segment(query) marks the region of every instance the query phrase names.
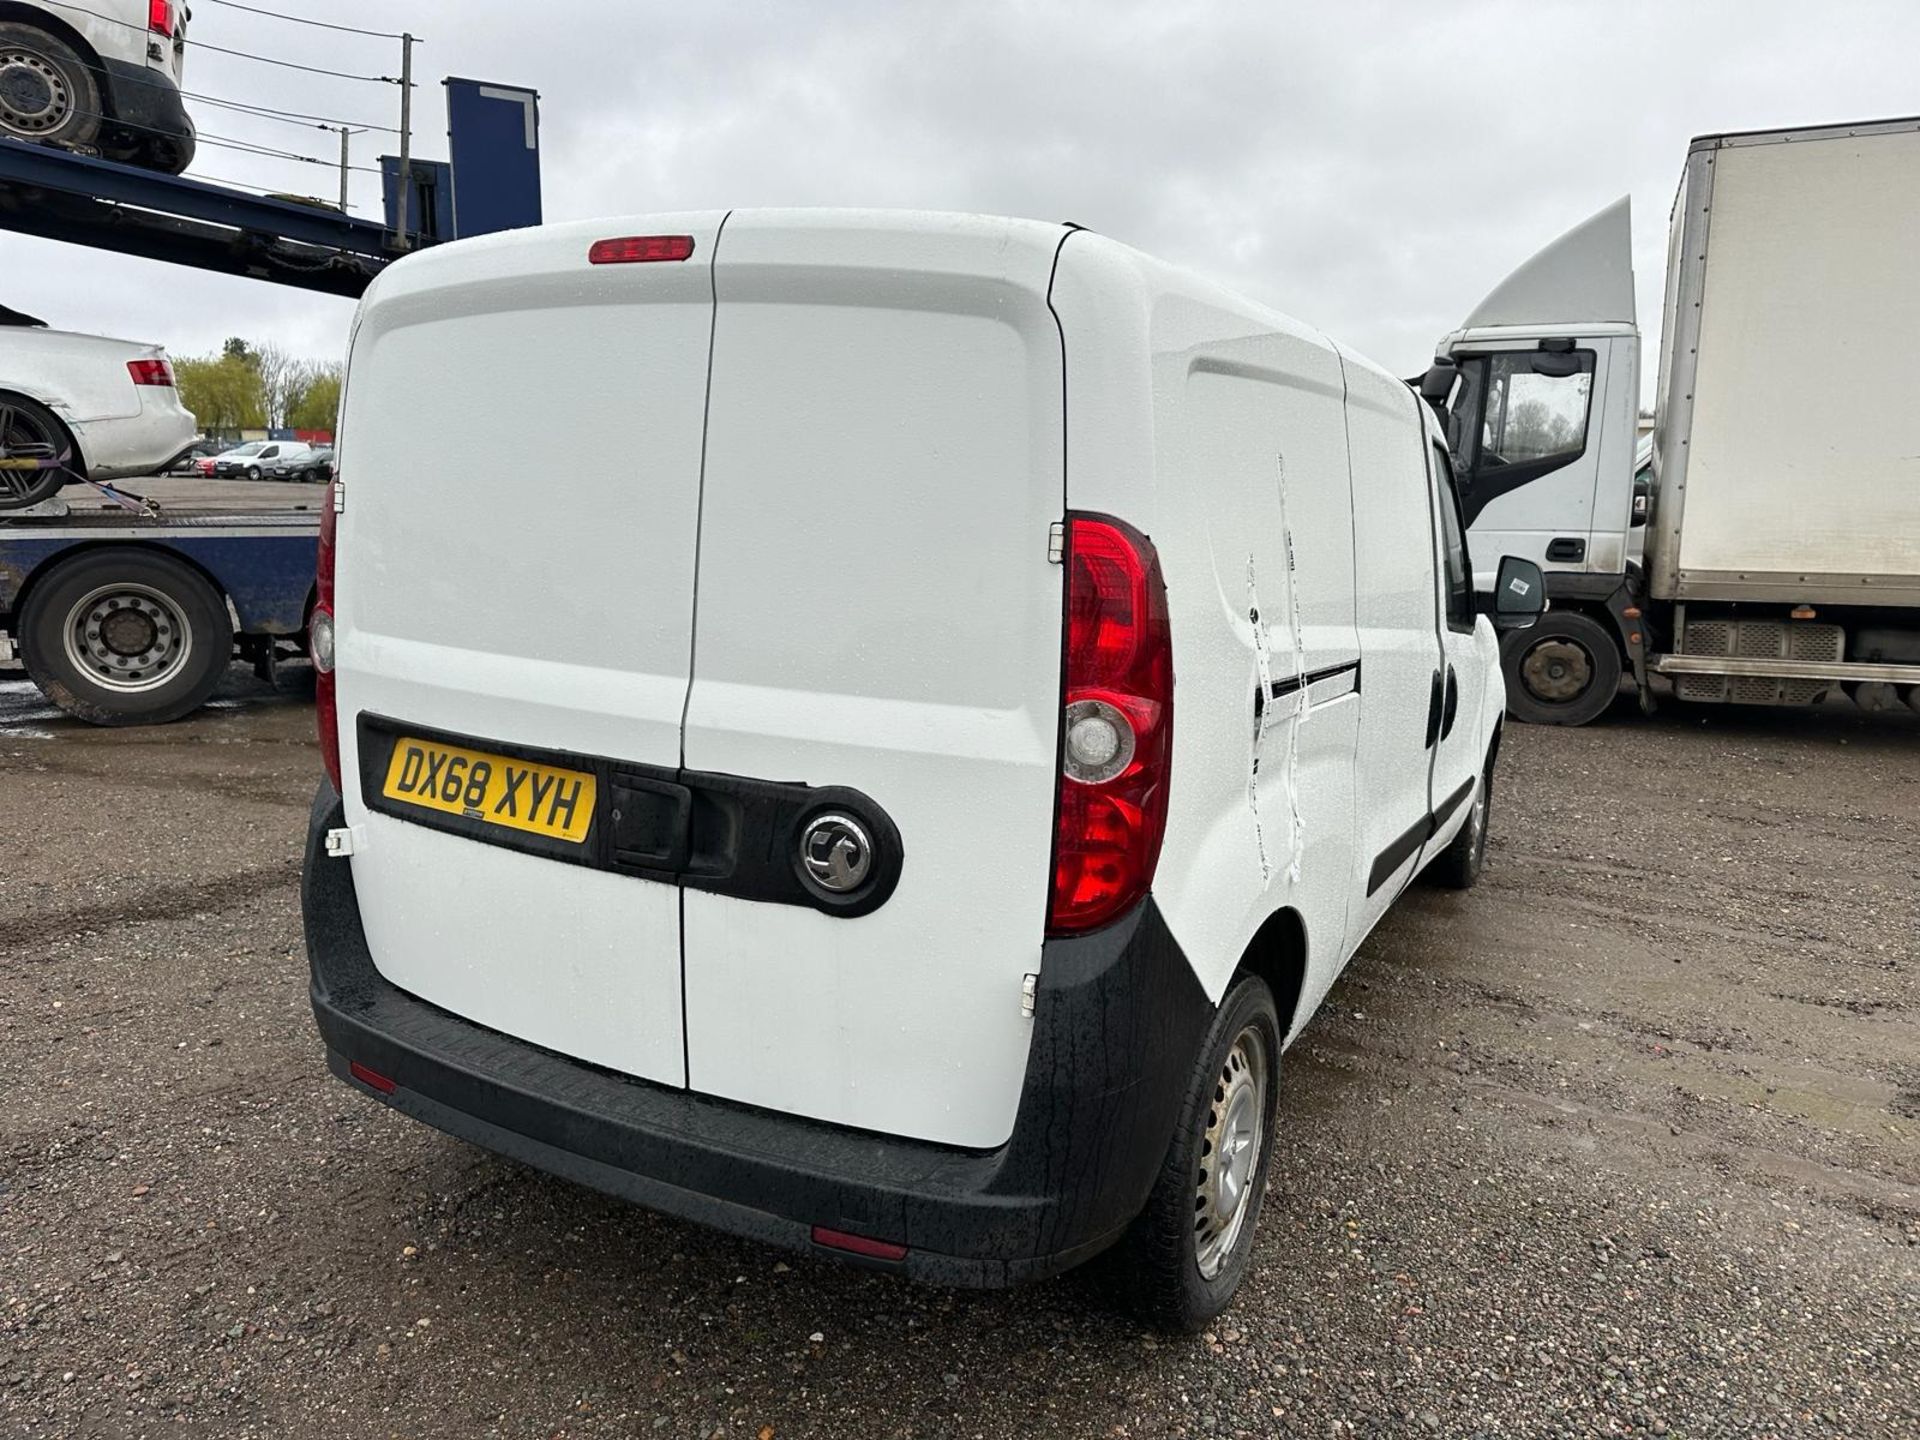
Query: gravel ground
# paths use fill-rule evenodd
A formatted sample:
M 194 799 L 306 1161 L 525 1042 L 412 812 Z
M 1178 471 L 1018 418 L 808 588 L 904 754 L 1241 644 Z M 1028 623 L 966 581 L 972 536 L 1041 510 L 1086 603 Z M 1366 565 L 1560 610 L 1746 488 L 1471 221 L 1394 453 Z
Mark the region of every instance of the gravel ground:
M 1563 731 L 1512 727 L 1504 754 L 1488 877 L 1470 896 L 1416 888 L 1369 940 L 1285 1065 L 1276 1174 L 1249 1287 L 1211 1336 L 1169 1342 L 1113 1314 L 1075 1277 L 1007 1294 L 950 1293 L 787 1256 L 659 1218 L 489 1156 L 381 1109 L 328 1078 L 308 1015 L 298 921 L 297 855 L 316 764 L 297 676 L 278 695 L 235 673 L 222 708 L 163 730 L 92 732 L 48 713 L 17 683 L 0 687 L 0 1434 L 36 1436 L 619 1436 L 1836 1435 L 1920 1435 L 1920 723 L 1915 718 L 1697 710 Z

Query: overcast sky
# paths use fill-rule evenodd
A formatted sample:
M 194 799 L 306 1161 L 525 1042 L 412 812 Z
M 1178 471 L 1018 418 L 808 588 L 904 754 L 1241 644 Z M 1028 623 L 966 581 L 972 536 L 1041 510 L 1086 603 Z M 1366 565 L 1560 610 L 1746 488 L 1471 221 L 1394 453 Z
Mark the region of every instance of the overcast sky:
M 1423 369 L 1434 342 L 1519 260 L 1622 193 L 1632 194 L 1642 326 L 1656 331 L 1667 213 L 1691 135 L 1920 113 L 1920 6 L 1908 0 L 1545 3 L 1541 0 L 1071 3 L 659 0 L 248 0 L 249 4 L 350 25 L 416 31 L 417 151 L 445 156 L 442 77 L 450 73 L 539 89 L 548 220 L 703 207 L 851 204 L 973 210 L 1074 221 L 1221 280 L 1360 348 L 1399 374 Z M 207 352 L 232 333 L 335 359 L 344 349 L 350 302 L 0 232 L 0 300 L 66 328 L 161 341 L 178 354 Z M 209 0 L 194 0 L 186 89 L 204 95 L 392 126 L 398 88 L 317 76 L 190 47 L 191 40 L 373 76 L 398 73 L 398 43 L 284 23 Z M 203 144 L 194 172 L 280 191 L 334 195 L 335 171 Z M 188 101 L 202 134 L 337 158 L 335 136 Z M 378 214 L 377 179 L 355 175 L 355 210 Z M 359 137 L 355 161 L 373 164 L 382 135 Z

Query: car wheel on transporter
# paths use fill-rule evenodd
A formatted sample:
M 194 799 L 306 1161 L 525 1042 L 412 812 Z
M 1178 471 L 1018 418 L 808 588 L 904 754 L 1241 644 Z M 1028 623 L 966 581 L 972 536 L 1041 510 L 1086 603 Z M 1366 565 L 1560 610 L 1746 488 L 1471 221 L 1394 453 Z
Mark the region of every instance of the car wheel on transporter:
M 1100 1261 L 1116 1297 L 1146 1322 L 1179 1334 L 1199 1331 L 1229 1305 L 1246 1274 L 1270 1165 L 1282 1030 L 1271 991 L 1259 977 L 1242 974 L 1229 989 L 1200 1050 L 1173 1138 L 1145 1206 L 1119 1243 Z
M 92 148 L 99 138 L 103 111 L 99 87 L 92 66 L 65 41 L 35 26 L 17 22 L 0 22 L 0 136 L 77 148 Z
M 1429 865 L 1427 874 L 1433 882 L 1447 888 L 1466 891 L 1474 886 L 1484 868 L 1495 766 L 1495 756 L 1491 750 L 1473 795 L 1467 820 L 1451 842 Z
M 81 553 L 36 582 L 24 606 L 19 627 L 22 657 L 33 680 L 59 707 L 90 723 L 112 726 L 169 722 L 196 710 L 213 692 L 232 658 L 233 634 L 225 599 L 200 573 L 166 554 L 117 549 Z
M 32 469 L 15 469 L 0 463 L 0 511 L 22 509 L 53 497 L 70 478 L 65 468 L 41 468 L 41 463 L 54 460 L 70 449 L 66 434 L 58 419 L 46 408 L 24 398 L 0 395 L 0 462 L 11 460 L 34 464 Z
M 1616 697 L 1622 673 L 1622 657 L 1617 639 L 1595 619 L 1576 611 L 1549 611 L 1528 629 L 1511 632 L 1502 643 L 1502 663 L 1506 681 L 1508 711 L 1517 718 L 1535 724 L 1582 725 L 1602 715 Z

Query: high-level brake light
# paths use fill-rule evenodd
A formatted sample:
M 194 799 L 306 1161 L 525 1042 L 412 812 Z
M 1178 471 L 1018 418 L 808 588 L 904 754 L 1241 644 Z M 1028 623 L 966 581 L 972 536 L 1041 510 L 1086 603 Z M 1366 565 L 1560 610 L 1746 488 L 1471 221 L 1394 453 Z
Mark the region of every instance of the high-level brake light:
M 656 235 L 610 238 L 594 242 L 589 251 L 589 262 L 596 265 L 674 261 L 684 261 L 693 254 L 695 246 L 693 237 L 686 235 Z

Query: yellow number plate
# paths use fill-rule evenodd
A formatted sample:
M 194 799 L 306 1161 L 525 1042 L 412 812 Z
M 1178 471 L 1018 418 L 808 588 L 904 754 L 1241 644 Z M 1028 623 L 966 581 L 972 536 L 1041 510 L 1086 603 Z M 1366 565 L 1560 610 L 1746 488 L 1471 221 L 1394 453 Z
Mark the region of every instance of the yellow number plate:
M 402 736 L 396 740 L 382 792 L 386 799 L 577 844 L 584 842 L 592 822 L 596 792 L 596 778 L 590 774 Z

